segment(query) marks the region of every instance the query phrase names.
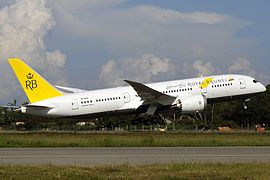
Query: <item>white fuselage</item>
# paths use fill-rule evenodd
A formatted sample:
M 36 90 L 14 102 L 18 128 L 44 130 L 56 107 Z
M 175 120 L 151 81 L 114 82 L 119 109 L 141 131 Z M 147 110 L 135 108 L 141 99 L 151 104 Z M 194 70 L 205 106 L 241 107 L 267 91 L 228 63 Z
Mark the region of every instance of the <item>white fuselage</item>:
M 48 99 L 34 103 L 32 105 L 53 107 L 52 108 L 45 110 L 41 108 L 38 112 L 36 109 L 32 113 L 31 108 L 26 110 L 27 113 L 58 117 L 73 117 L 87 115 L 94 115 L 102 113 L 124 112 L 126 111 L 133 112 L 141 106 L 146 104 L 144 101 L 133 88 L 132 86 L 124 86 L 122 87 L 110 88 L 97 90 L 87 91 L 79 93 L 72 93 L 57 97 Z M 247 76 L 237 75 L 220 75 L 216 76 L 210 76 L 211 80 L 204 88 L 200 87 L 205 78 L 194 78 L 190 79 L 169 81 L 147 84 L 145 85 L 157 91 L 180 99 L 192 97 L 197 95 L 201 95 L 206 98 L 207 102 L 224 101 L 237 97 L 238 98 L 247 98 L 252 95 L 263 92 L 266 90 L 264 85 Z

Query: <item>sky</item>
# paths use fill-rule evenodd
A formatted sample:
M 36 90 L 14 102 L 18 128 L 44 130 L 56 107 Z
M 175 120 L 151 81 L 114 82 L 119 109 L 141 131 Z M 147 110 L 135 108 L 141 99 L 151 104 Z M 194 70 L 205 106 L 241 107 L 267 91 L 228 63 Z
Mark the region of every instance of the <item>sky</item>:
M 74 87 L 88 90 L 102 88 L 125 85 L 124 79 L 134 80 L 144 83 L 168 80 L 228 73 L 251 75 L 265 84 L 270 84 L 270 62 L 268 58 L 270 54 L 270 14 L 269 10 L 270 0 L 218 0 L 206 0 L 202 1 L 194 0 L 73 0 L 0 0 L 0 104 L 5 104 L 9 101 L 18 98 L 22 103 L 26 98 L 18 82 L 7 61 L 8 58 L 15 57 L 21 58 L 54 85 Z

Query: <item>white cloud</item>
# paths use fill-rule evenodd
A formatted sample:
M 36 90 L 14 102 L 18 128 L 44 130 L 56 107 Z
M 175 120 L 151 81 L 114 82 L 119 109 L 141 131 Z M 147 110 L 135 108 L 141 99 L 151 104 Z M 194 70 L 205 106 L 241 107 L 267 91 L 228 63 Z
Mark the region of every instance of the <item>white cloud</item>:
M 141 15 L 143 15 L 147 18 L 151 18 L 157 22 L 165 23 L 175 21 L 173 22 L 181 21 L 187 23 L 193 23 L 212 24 L 221 23 L 230 18 L 231 17 L 227 15 L 223 15 L 215 13 L 198 12 L 190 13 L 183 13 L 168 9 L 164 9 L 152 6 L 148 6 L 144 5 L 145 6 L 139 6 L 133 9 L 136 11 Z
M 237 57 L 239 58 L 235 59 L 233 64 L 231 64 L 233 65 L 229 67 L 229 72 L 232 73 L 236 72 L 240 70 L 242 71 L 243 70 L 249 70 L 250 66 L 250 62 L 245 58 L 241 57 Z
M 159 58 L 152 54 L 145 54 L 140 57 L 136 57 L 123 59 L 120 61 L 110 60 L 105 64 L 102 67 L 99 80 L 105 85 L 110 87 L 111 86 L 117 86 L 126 84 L 122 81 L 126 79 L 138 81 L 144 83 L 150 82 L 154 80 L 157 76 L 162 75 L 171 74 L 169 73 L 174 73 L 174 66 L 169 58 Z
M 127 1 L 128 0 L 75 0 L 77 1 L 71 0 L 56 0 L 58 1 L 52 0 L 47 0 L 48 4 L 55 7 L 56 10 L 68 13 L 75 13 L 86 9 L 94 11 L 102 9 L 106 9 L 115 7 Z
M 267 74 L 262 72 L 258 72 L 254 70 L 250 60 L 244 57 L 240 57 L 236 58 L 228 69 L 229 73 L 233 73 L 238 74 L 248 75 L 255 78 L 260 81 L 266 84 L 266 85 L 269 84 L 270 80 L 270 76 Z
M 61 37 L 69 37 L 61 39 L 63 48 L 77 48 L 82 41 L 88 45 L 81 48 L 94 47 L 98 44 L 103 44 L 103 51 L 122 57 L 138 56 L 149 52 L 161 57 L 169 57 L 172 59 L 177 59 L 183 61 L 194 61 L 198 59 L 211 62 L 217 61 L 223 65 L 224 60 L 233 57 L 237 57 L 241 54 L 245 55 L 251 52 L 245 51 L 253 44 L 249 39 L 241 38 L 236 38 L 235 34 L 242 28 L 251 24 L 230 15 L 212 12 L 188 12 L 186 13 L 174 10 L 148 5 L 127 6 L 128 2 L 124 0 L 108 1 L 102 1 L 100 5 L 93 1 L 76 1 L 77 5 L 71 6 L 75 2 L 71 0 L 65 0 L 57 1 L 49 0 L 57 17 L 59 32 Z M 77 44 L 67 39 L 80 39 Z M 60 11 L 59 7 L 65 7 Z
M 65 62 L 66 56 L 59 51 L 60 50 L 56 50 L 53 52 L 46 52 L 47 57 L 47 61 L 49 65 L 50 66 L 56 68 L 61 68 L 65 66 Z
M 54 82 L 62 81 L 63 83 L 64 79 L 63 75 L 66 58 L 59 50 L 48 52 L 44 43 L 44 38 L 47 33 L 55 24 L 55 22 L 51 10 L 47 8 L 44 0 L 35 1 L 29 0 L 17 0 L 12 3 L 0 9 L 0 71 L 0 81 L 1 87 L 0 100 L 9 98 L 19 91 L 18 83 L 15 79 L 15 75 L 11 72 L 11 68 L 8 67 L 7 59 L 11 57 L 17 57 L 21 58 L 36 69 L 41 70 L 51 81 L 53 78 Z
M 212 75 L 218 72 L 219 71 L 215 69 L 210 62 L 207 62 L 205 63 L 201 61 L 198 60 L 193 63 L 193 67 L 195 70 L 197 74 L 197 76 L 207 76 Z
M 247 59 L 243 57 L 238 57 L 238 58 L 234 60 L 233 64 L 229 67 L 229 73 L 240 73 L 252 76 L 255 76 L 255 71 L 251 69 L 250 61 Z

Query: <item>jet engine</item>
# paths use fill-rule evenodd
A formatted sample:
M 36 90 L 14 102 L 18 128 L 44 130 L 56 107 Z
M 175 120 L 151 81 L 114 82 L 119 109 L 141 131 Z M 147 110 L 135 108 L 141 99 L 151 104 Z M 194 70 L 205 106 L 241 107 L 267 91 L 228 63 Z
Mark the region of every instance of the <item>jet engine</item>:
M 204 110 L 207 106 L 207 101 L 205 97 L 206 96 L 200 95 L 194 95 L 190 96 L 177 99 L 173 104 L 173 108 L 175 107 L 181 110 L 182 113 L 187 113 L 196 112 Z

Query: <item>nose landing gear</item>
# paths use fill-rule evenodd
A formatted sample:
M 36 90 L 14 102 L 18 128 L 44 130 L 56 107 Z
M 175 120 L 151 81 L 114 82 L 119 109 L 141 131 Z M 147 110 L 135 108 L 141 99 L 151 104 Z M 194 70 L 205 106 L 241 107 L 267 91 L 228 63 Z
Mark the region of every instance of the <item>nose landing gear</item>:
M 245 104 L 251 100 L 249 99 L 245 99 L 243 103 L 243 106 L 245 110 L 249 107 Z

